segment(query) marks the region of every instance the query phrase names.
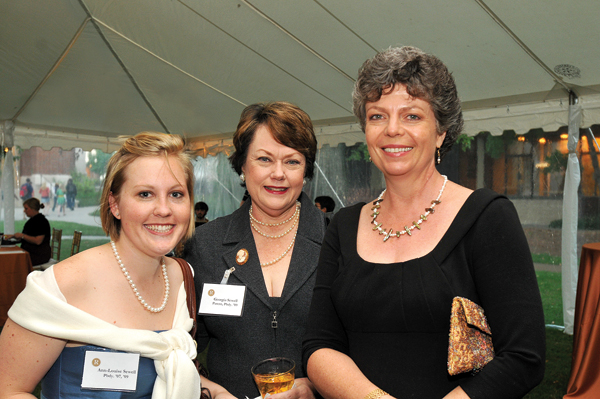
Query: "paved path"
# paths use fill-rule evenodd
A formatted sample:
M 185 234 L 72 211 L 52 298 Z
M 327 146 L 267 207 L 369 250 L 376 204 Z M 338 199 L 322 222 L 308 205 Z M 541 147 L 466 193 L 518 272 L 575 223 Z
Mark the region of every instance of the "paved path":
M 50 222 L 57 221 L 63 221 L 84 224 L 84 225 L 101 227 L 101 222 L 99 217 L 89 215 L 99 208 L 96 206 L 91 206 L 87 207 L 81 207 L 75 208 L 72 212 L 70 209 L 66 209 L 65 215 L 58 212 L 58 208 L 53 213 L 51 209 L 43 209 L 42 211 Z M 15 209 L 15 221 L 27 219 L 25 218 L 23 211 L 21 206 L 19 209 Z M 84 239 L 91 240 L 98 239 L 108 240 L 107 236 L 88 236 L 84 236 Z M 72 232 L 71 235 L 63 235 L 62 239 L 72 239 Z
M 562 270 L 561 265 L 548 264 L 534 263 L 534 267 L 536 271 L 542 271 L 561 272 Z
M 58 208 L 53 213 L 51 209 L 46 209 L 41 210 L 49 221 L 64 221 L 77 223 L 92 226 L 101 227 L 101 222 L 99 216 L 91 216 L 90 214 L 97 210 L 98 206 L 91 206 L 87 207 L 81 207 L 75 208 L 72 212 L 70 209 L 66 209 L 65 215 L 58 212 Z M 20 220 L 25 220 L 26 218 L 23 212 L 23 208 L 19 207 L 18 209 L 15 209 L 15 221 Z

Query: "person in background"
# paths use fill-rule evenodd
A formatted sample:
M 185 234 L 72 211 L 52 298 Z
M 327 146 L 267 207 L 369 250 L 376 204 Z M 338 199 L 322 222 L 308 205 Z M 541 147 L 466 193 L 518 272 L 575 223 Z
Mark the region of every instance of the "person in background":
M 51 232 L 50 224 L 44 215 L 40 213 L 40 209 L 44 209 L 45 205 L 36 198 L 33 197 L 28 199 L 23 203 L 24 213 L 29 220 L 24 225 L 22 233 L 16 233 L 12 235 L 5 235 L 3 239 L 15 238 L 21 240 L 21 248 L 30 254 L 31 261 L 33 266 L 39 265 L 48 262 L 51 256 L 51 248 L 50 246 Z
M 545 329 L 542 305 L 529 247 L 514 206 L 507 198 L 488 189 L 470 190 L 448 180 L 435 169 L 461 132 L 463 121 L 460 102 L 453 77 L 438 58 L 413 47 L 389 48 L 367 60 L 360 69 L 353 96 L 355 113 L 364 131 L 370 158 L 385 177 L 386 189 L 374 201 L 345 208 L 336 213 L 327 231 L 322 248 L 303 352 L 309 377 L 324 398 L 468 398 L 502 399 L 521 398 L 543 379 L 545 359 Z M 451 310 L 454 297 L 467 298 L 483 308 L 491 330 L 495 357 L 478 372 L 448 375 L 448 356 Z
M 295 386 L 292 390 L 274 395 L 271 398 L 315 398 L 314 386 L 307 378 L 301 363 L 301 345 L 316 276 L 316 266 L 325 229 L 323 215 L 303 191 L 305 179 L 312 179 L 317 143 L 310 117 L 295 105 L 285 102 L 248 105 L 243 111 L 233 139 L 235 151 L 230 157 L 231 164 L 249 193 L 249 198 L 233 214 L 213 220 L 196 230 L 187 260 L 194 267 L 197 296 L 202 297 L 204 284 L 220 284 L 228 270 L 227 284 L 232 288 L 244 290 L 243 305 L 243 312 L 239 318 L 221 314 L 199 315 L 197 340 L 199 352 L 208 346 L 207 365 L 211 378 L 239 398 L 260 396 L 250 371 L 253 366 L 263 360 L 278 356 L 290 358 L 296 362 Z
M 199 376 L 192 359 L 196 357 L 196 347 L 189 333 L 194 323 L 187 306 L 182 267 L 190 267 L 164 255 L 182 239 L 192 235 L 194 175 L 190 157 L 180 136 L 146 132 L 127 139 L 109 161 L 101 197 L 100 214 L 103 229 L 111 239 L 109 243 L 81 252 L 41 272 L 36 271 L 29 275 L 26 287 L 9 310 L 9 317 L 0 336 L 0 397 L 28 397 L 42 379 L 42 398 L 84 397 L 90 399 L 130 398 L 141 399 L 199 399 L 202 387 L 209 388 L 214 399 L 233 399 L 223 388 Z M 130 393 L 117 392 L 121 387 L 106 388 L 105 381 L 86 380 L 83 376 L 93 372 L 97 363 L 114 370 L 123 369 L 137 380 Z M 116 371 L 109 375 L 124 376 Z
M 195 218 L 195 226 L 196 228 L 210 221 L 206 218 L 206 214 L 208 211 L 208 205 L 204 202 L 200 201 L 195 204 L 194 208 Z M 186 257 L 189 250 L 189 246 L 193 244 L 193 239 L 188 239 L 181 240 L 173 250 L 168 256 L 174 256 L 182 258 Z
M 53 202 L 52 212 L 54 212 L 56 208 L 58 198 L 57 193 L 57 192 L 59 188 L 59 184 L 57 183 L 56 182 L 53 186 L 52 192 Z
M 197 227 L 209 221 L 206 217 L 206 215 L 209 209 L 207 204 L 201 201 L 196 203 L 194 207 L 195 217 L 195 227 Z
M 43 183 L 39 191 L 39 192 L 41 199 L 41 203 L 45 205 L 44 206 L 43 209 L 47 209 L 47 211 L 43 211 L 44 214 L 48 214 L 46 213 L 49 212 L 49 207 L 51 191 L 49 187 L 48 187 L 46 183 Z
M 75 206 L 75 200 L 77 193 L 77 187 L 74 183 L 72 178 L 69 178 L 66 187 L 66 205 L 70 210 L 74 210 Z
M 27 199 L 32 198 L 34 191 L 30 178 L 26 178 L 26 182 L 21 186 L 20 191 L 20 197 L 22 201 L 26 201 Z
M 58 186 L 56 189 L 56 194 L 58 209 L 59 217 L 61 212 L 63 216 L 66 215 L 66 202 L 65 193 L 62 185 L 56 185 Z
M 320 196 L 315 199 L 315 206 L 319 209 L 324 213 L 326 218 L 326 224 L 327 226 L 330 222 L 333 216 L 333 212 L 335 208 L 335 202 L 331 197 L 327 196 Z
M 240 208 L 250 197 L 250 196 L 247 190 L 245 190 L 243 197 L 240 203 Z

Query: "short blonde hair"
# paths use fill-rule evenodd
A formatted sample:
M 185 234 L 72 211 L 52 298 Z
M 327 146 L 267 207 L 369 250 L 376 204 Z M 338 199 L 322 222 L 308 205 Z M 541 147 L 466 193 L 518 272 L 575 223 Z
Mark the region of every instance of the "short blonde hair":
M 118 200 L 121 189 L 126 179 L 126 169 L 132 162 L 141 157 L 148 156 L 165 156 L 168 164 L 168 156 L 177 156 L 185 175 L 185 182 L 190 198 L 190 215 L 187 232 L 184 239 L 189 239 L 194 233 L 195 225 L 192 221 L 194 216 L 193 208 L 194 202 L 193 194 L 194 182 L 194 172 L 191 153 L 187 148 L 183 139 L 179 136 L 153 132 L 142 132 L 126 139 L 119 150 L 115 152 L 108 162 L 100 204 L 100 215 L 103 229 L 114 241 L 120 237 L 121 221 L 112 215 L 109 199 L 111 193 Z

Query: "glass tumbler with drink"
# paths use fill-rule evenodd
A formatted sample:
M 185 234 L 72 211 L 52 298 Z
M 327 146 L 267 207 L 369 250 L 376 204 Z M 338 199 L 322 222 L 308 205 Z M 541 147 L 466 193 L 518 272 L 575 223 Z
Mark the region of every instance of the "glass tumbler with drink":
M 281 357 L 277 357 L 262 361 L 253 367 L 251 371 L 262 397 L 265 398 L 267 394 L 272 395 L 290 390 L 294 386 L 295 372 L 295 363 L 293 360 Z

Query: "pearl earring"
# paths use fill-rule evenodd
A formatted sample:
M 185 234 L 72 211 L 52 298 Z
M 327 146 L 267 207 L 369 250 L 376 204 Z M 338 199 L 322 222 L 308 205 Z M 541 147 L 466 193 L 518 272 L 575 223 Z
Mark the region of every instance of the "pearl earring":
M 441 164 L 441 157 L 440 150 L 439 148 L 435 149 L 437 150 L 437 163 L 438 165 Z
M 240 179 L 244 184 L 246 180 L 245 175 L 243 172 L 240 174 Z

